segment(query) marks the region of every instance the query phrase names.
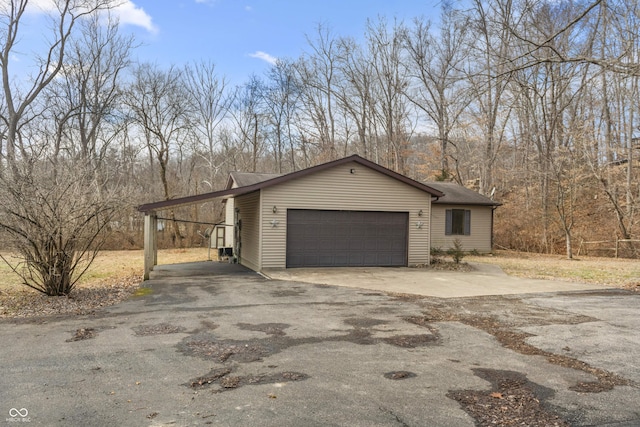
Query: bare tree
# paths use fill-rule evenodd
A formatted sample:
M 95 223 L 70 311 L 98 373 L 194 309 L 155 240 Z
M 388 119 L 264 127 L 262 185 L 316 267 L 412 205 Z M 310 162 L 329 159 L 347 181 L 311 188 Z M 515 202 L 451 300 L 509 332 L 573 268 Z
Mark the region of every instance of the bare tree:
M 0 150 L 0 227 L 4 242 L 18 261 L 5 259 L 26 285 L 49 295 L 67 295 L 90 264 L 105 238 L 105 230 L 120 206 L 108 191 L 105 181 L 94 173 L 95 164 L 75 158 L 68 149 L 82 145 L 82 135 L 87 145 L 98 140 L 97 133 L 85 127 L 78 132 L 79 117 L 88 112 L 91 97 L 88 92 L 99 91 L 105 88 L 85 75 L 84 86 L 75 93 L 88 89 L 83 96 L 75 97 L 73 103 L 59 91 L 55 97 L 57 84 L 74 74 L 93 73 L 94 78 L 108 80 L 120 70 L 115 64 L 98 61 L 94 41 L 104 48 L 118 37 L 116 24 L 106 27 L 111 36 L 100 38 L 97 13 L 107 19 L 112 0 L 57 0 L 50 3 L 53 8 L 44 11 L 50 25 L 44 49 L 29 59 L 33 66 L 29 75 L 13 75 L 12 66 L 19 49 L 25 14 L 30 6 L 27 0 L 12 0 L 0 4 L 0 35 L 2 39 L 0 55 L 3 106 L 0 110 L 5 145 Z M 95 110 L 85 123 L 97 129 L 107 113 L 93 105 Z M 99 71 L 80 61 L 91 57 L 100 63 Z M 76 55 L 79 51 L 96 53 L 92 56 Z
M 165 71 L 153 64 L 143 64 L 134 69 L 134 80 L 129 90 L 126 102 L 131 112 L 132 119 L 140 131 L 151 161 L 157 161 L 162 189 L 162 194 L 165 200 L 169 200 L 175 196 L 173 188 L 174 183 L 170 183 L 170 162 L 172 154 L 178 145 L 182 144 L 190 129 L 189 114 L 190 104 L 183 101 L 186 97 L 182 73 L 174 66 Z M 170 215 L 173 227 L 172 239 L 175 244 L 181 245 L 182 237 L 179 227 L 175 221 L 175 212 L 171 210 Z
M 280 173 L 289 170 L 296 170 L 296 160 L 297 136 L 294 130 L 294 121 L 301 89 L 297 86 L 292 63 L 279 60 L 268 72 L 269 79 L 262 95 L 265 110 L 267 114 L 270 130 L 267 135 L 272 141 L 275 163 L 275 170 Z M 290 167 L 284 167 L 285 151 L 290 163 Z
M 49 86 L 64 66 L 69 45 L 75 32 L 75 28 L 81 20 L 109 8 L 113 0 L 57 0 L 53 2 L 54 9 L 48 13 L 50 28 L 48 43 L 41 54 L 33 58 L 36 70 L 29 80 L 16 82 L 11 72 L 11 67 L 15 52 L 18 48 L 21 37 L 20 28 L 29 4 L 29 0 L 11 0 L 0 5 L 0 35 L 2 39 L 0 55 L 0 72 L 2 76 L 2 95 L 6 108 L 0 118 L 6 127 L 5 136 L 6 140 L 5 153 L 1 153 L 5 159 L 8 167 L 15 175 L 21 171 L 17 166 L 17 151 L 24 157 L 29 157 L 24 140 L 19 137 L 21 128 L 38 113 L 34 111 L 30 114 L 29 110 L 45 88 Z M 4 172 L 0 165 L 0 173 Z
M 66 61 L 58 77 L 43 92 L 43 99 L 48 107 L 44 112 L 42 118 L 48 120 L 53 128 L 50 134 L 53 159 L 68 156 L 88 165 L 98 174 L 105 173 L 105 159 L 112 143 L 126 128 L 122 111 L 122 95 L 121 86 L 123 74 L 130 64 L 130 55 L 134 43 L 132 37 L 124 37 L 119 33 L 117 21 L 109 20 L 109 17 L 93 15 L 81 21 L 79 27 L 79 36 L 75 38 L 69 47 Z
M 481 194 L 488 194 L 494 186 L 494 166 L 500 149 L 504 141 L 506 127 L 512 106 L 507 102 L 507 91 L 511 77 L 512 69 L 510 63 L 504 58 L 509 58 L 511 44 L 509 39 L 512 35 L 508 28 L 497 23 L 504 22 L 511 22 L 516 19 L 513 1 L 490 0 L 486 2 L 482 0 L 474 0 L 471 10 L 470 29 L 470 65 L 467 71 L 473 99 L 470 112 L 479 131 L 479 144 L 478 162 Z
M 228 92 L 228 83 L 225 77 L 218 74 L 215 64 L 211 62 L 200 62 L 193 65 L 189 65 L 185 67 L 184 77 L 189 100 L 192 105 L 191 110 L 191 117 L 192 127 L 198 146 L 203 145 L 206 153 L 202 156 L 208 167 L 207 181 L 212 191 L 214 188 L 214 183 L 222 167 L 223 160 L 217 156 L 218 146 L 218 130 L 223 120 L 227 117 L 232 99 Z
M 439 35 L 435 36 L 431 31 L 430 24 L 416 18 L 413 25 L 405 34 L 405 47 L 409 54 L 411 75 L 414 84 L 405 92 L 412 102 L 427 114 L 437 129 L 440 151 L 440 178 L 445 179 L 450 176 L 449 151 L 452 134 L 459 125 L 459 121 L 470 101 L 468 92 L 464 85 L 464 75 L 463 70 L 468 57 L 468 36 L 469 19 L 448 6 L 444 6 L 442 10 Z
M 395 23 L 391 30 L 383 19 L 375 23 L 371 21 L 368 23 L 367 32 L 369 55 L 374 74 L 374 95 L 376 99 L 376 113 L 383 135 L 377 135 L 386 139 L 386 153 L 384 157 L 389 167 L 402 173 L 406 173 L 405 168 L 410 130 L 409 113 L 405 93 L 409 85 L 407 71 L 404 64 L 402 32 L 400 24 Z
M 305 117 L 307 131 L 302 140 L 307 139 L 315 142 L 320 153 L 320 160 L 332 160 L 337 158 L 337 127 L 335 114 L 336 102 L 335 96 L 337 80 L 337 41 L 325 26 L 318 26 L 317 31 L 317 39 L 313 40 L 308 38 L 310 52 L 304 55 L 297 61 L 295 68 L 299 86 L 303 88 L 300 99 Z
M 602 0 L 594 0 L 586 3 L 575 3 L 572 14 L 565 17 L 562 24 L 544 39 L 533 39 L 528 37 L 523 26 L 513 25 L 513 22 L 501 21 L 505 28 L 509 30 L 514 37 L 527 45 L 527 49 L 517 58 L 521 68 L 526 68 L 544 62 L 591 64 L 614 73 L 632 76 L 640 76 L 640 62 L 636 54 L 636 44 L 623 42 L 634 39 L 637 34 L 633 32 L 632 27 L 637 25 L 639 3 L 634 1 Z M 553 49 L 555 39 L 564 37 L 565 33 L 574 31 L 579 27 L 583 27 L 591 24 L 593 32 L 584 36 L 590 41 L 606 40 L 606 44 L 616 48 L 608 50 L 605 55 L 596 50 Z M 534 15 L 542 8 L 549 7 L 549 2 L 537 0 L 528 0 L 523 3 L 521 9 L 528 15 Z M 602 17 L 607 15 L 607 24 L 603 25 Z M 540 54 L 540 50 L 549 52 L 551 47 L 551 54 Z
M 243 168 L 252 172 L 257 172 L 259 160 L 264 151 L 265 135 L 266 128 L 263 97 L 264 91 L 264 83 L 261 79 L 254 75 L 246 85 L 236 88 L 233 107 L 231 113 L 232 118 L 234 122 L 238 137 L 238 142 L 241 152 L 249 156 L 248 164 Z
M 336 95 L 339 106 L 345 113 L 347 117 L 346 121 L 353 123 L 356 129 L 356 146 L 354 151 L 360 152 L 365 157 L 379 161 L 378 152 L 373 144 L 377 138 L 373 131 L 375 103 L 373 88 L 374 73 L 372 64 L 361 46 L 350 38 L 341 38 L 339 42 L 340 51 L 338 65 L 342 78 L 338 84 Z

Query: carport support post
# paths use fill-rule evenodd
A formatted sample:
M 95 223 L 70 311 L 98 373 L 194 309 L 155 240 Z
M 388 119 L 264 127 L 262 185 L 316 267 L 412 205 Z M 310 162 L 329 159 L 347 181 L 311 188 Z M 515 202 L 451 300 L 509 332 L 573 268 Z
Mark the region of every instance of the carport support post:
M 154 212 L 149 212 L 145 214 L 144 231 L 144 275 L 143 280 L 148 280 L 151 272 L 156 264 L 157 266 L 157 214 Z

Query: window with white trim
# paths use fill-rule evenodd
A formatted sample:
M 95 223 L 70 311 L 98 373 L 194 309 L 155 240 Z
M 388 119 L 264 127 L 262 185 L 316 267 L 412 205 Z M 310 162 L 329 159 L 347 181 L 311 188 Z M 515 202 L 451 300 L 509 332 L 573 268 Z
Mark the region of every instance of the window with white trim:
M 463 209 L 446 209 L 445 228 L 445 235 L 470 235 L 470 223 L 471 211 Z

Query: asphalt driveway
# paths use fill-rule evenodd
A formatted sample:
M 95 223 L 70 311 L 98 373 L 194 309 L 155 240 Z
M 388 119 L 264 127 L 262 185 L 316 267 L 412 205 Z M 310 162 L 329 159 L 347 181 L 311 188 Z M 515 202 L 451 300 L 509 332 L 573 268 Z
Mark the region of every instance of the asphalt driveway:
M 631 426 L 640 424 L 640 334 L 639 295 L 616 290 L 588 290 L 449 298 L 392 296 L 376 290 L 269 279 L 236 266 L 220 265 L 214 276 L 204 275 L 198 264 L 158 270 L 142 295 L 90 316 L 0 322 L 0 424 L 63 426 L 157 426 L 226 425 L 261 426 L 338 425 L 361 426 L 475 426 L 479 416 L 467 402 L 494 399 L 479 412 L 508 411 L 524 401 L 541 417 L 555 417 L 566 425 L 587 426 Z

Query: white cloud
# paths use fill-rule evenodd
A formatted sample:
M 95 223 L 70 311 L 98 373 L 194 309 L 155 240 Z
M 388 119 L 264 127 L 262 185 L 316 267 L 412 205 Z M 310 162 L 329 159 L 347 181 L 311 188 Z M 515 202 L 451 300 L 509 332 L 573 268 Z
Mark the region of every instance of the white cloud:
M 115 6 L 111 11 L 114 16 L 118 18 L 120 23 L 137 26 L 141 27 L 152 33 L 157 33 L 158 29 L 153 23 L 151 17 L 142 8 L 137 6 L 130 0 L 114 0 L 110 2 Z M 27 12 L 35 14 L 50 13 L 57 10 L 56 4 L 54 0 L 30 0 L 27 7 Z M 6 10 L 9 6 L 11 0 L 0 0 L 0 10 Z
M 132 1 L 128 0 L 121 4 L 112 11 L 119 20 L 120 24 L 127 24 L 141 27 L 154 34 L 158 32 L 158 28 L 153 24 L 151 16 L 146 13 L 143 8 L 136 6 Z
M 254 53 L 249 54 L 250 57 L 260 59 L 274 65 L 278 62 L 278 58 L 271 55 L 265 52 L 261 51 L 257 51 Z

